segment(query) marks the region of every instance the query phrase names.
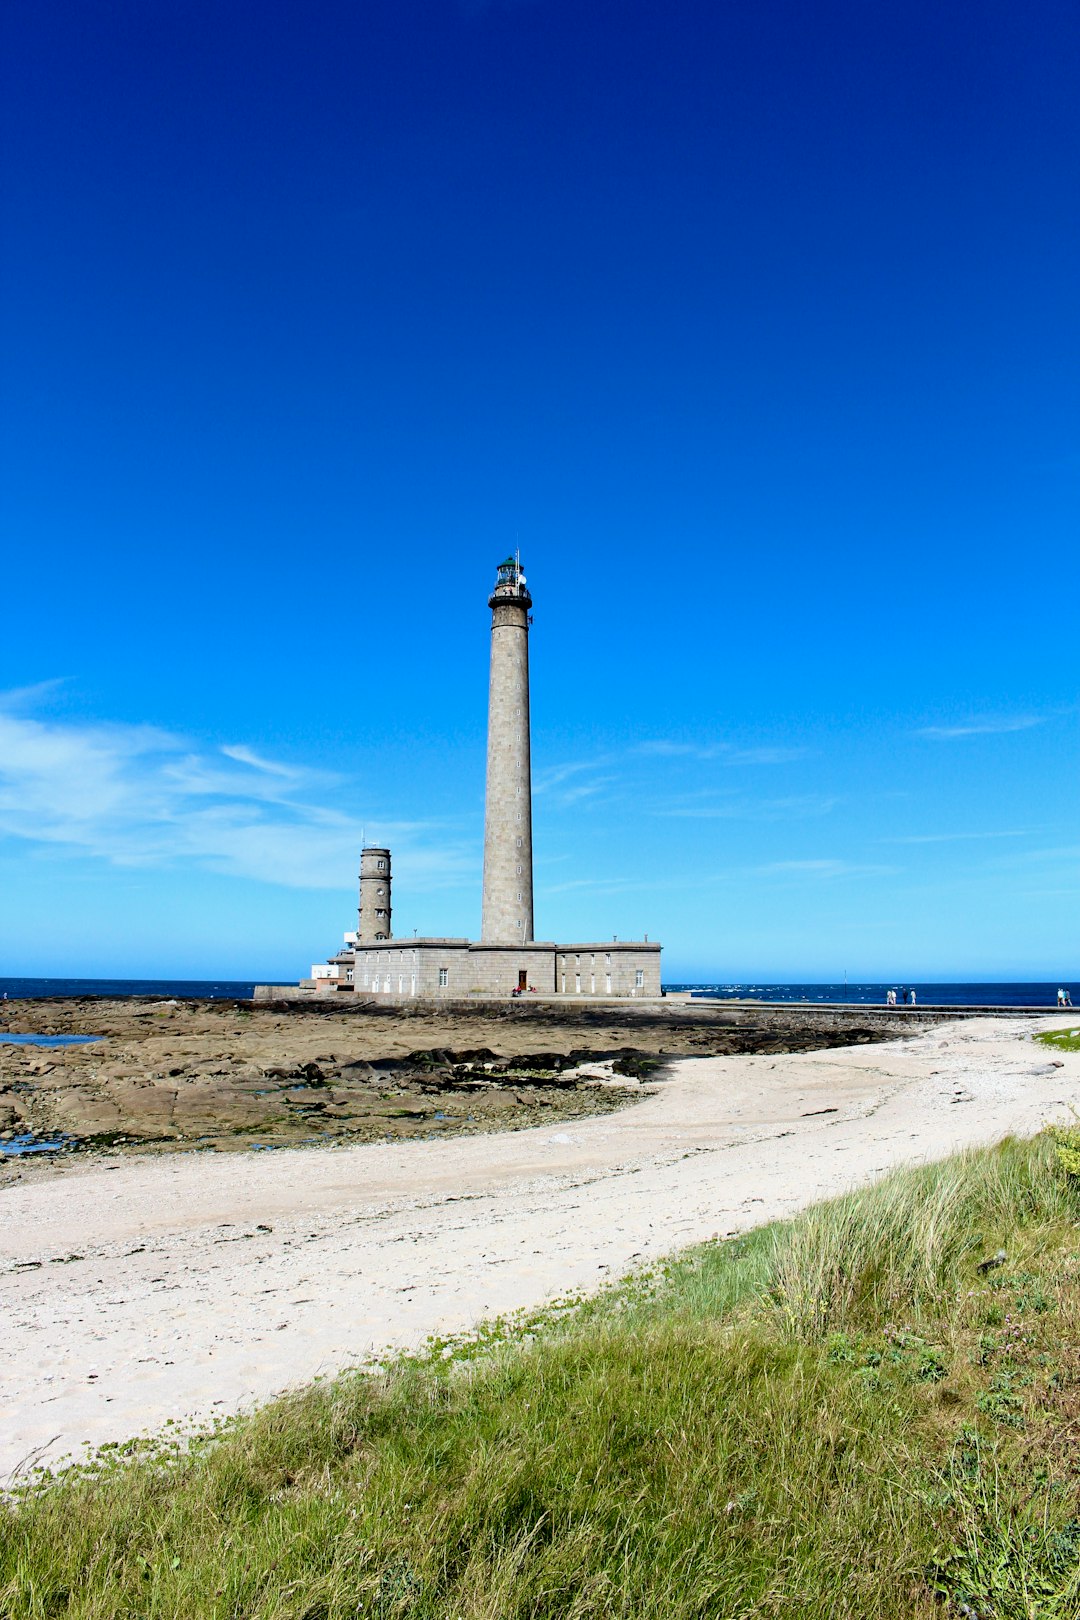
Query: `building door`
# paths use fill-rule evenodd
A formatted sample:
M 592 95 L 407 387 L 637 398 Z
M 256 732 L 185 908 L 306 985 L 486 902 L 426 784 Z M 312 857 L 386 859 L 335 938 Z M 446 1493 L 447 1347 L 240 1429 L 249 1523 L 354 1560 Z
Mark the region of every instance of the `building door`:
M 519 969 L 517 987 L 519 993 L 525 992 L 528 987 L 528 974 L 527 969 Z

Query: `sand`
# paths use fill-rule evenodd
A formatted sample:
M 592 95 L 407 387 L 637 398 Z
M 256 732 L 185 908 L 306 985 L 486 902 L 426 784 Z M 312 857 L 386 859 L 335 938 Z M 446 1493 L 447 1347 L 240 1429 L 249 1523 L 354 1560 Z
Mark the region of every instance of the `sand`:
M 641 1075 L 643 1058 L 805 1050 L 875 1041 L 911 1028 L 911 1011 L 850 1006 L 842 1009 L 736 1005 L 671 997 L 658 1002 L 527 1001 L 384 1005 L 344 1000 L 289 1004 L 71 997 L 0 1002 L 0 1139 L 69 1140 L 70 1150 L 47 1164 L 43 1157 L 0 1154 L 0 1186 L 67 1172 L 74 1157 L 120 1149 L 124 1155 L 210 1149 L 248 1154 L 253 1146 L 276 1147 L 482 1134 L 610 1112 L 621 1100 L 569 1075 L 583 1058 L 617 1057 L 622 1075 Z M 60 1049 L 1 1044 L 5 1032 L 96 1035 L 102 1039 Z
M 0 1197 L 0 1280 L 4 1326 L 0 1397 L 0 1479 L 178 1420 L 201 1422 L 253 1406 L 287 1387 L 480 1320 L 599 1285 L 680 1246 L 744 1230 L 871 1179 L 892 1166 L 934 1158 L 1066 1117 L 1080 1098 L 1080 1054 L 1051 1054 L 1030 1041 L 1035 1028 L 1070 1027 L 1075 1019 L 983 1018 L 943 1024 L 907 1040 L 799 1054 L 677 1059 L 668 1080 L 641 1102 L 614 1115 L 497 1135 L 221 1156 L 189 1154 L 80 1164 L 64 1176 L 10 1186 Z

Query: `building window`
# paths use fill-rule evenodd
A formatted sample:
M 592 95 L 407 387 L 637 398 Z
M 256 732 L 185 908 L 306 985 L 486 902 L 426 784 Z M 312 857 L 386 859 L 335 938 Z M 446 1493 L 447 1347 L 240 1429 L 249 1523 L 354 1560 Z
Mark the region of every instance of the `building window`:
M 438 969 L 438 983 L 440 988 L 444 988 L 448 986 L 448 968 L 443 967 Z
M 575 993 L 581 994 L 581 977 L 580 973 L 575 973 Z
M 605 966 L 610 967 L 612 963 L 612 957 L 610 951 L 605 954 Z
M 643 988 L 644 984 L 644 973 L 643 969 L 637 969 L 635 972 L 635 988 Z
M 612 977 L 611 973 L 607 973 L 605 977 L 605 986 L 606 994 L 611 995 L 612 991 Z
M 595 995 L 596 989 L 596 977 L 594 972 L 590 976 L 590 993 Z
M 377 869 L 380 871 L 385 871 L 386 867 L 386 861 L 380 858 L 377 862 Z
M 346 981 L 353 984 L 355 975 L 353 967 L 347 967 L 345 975 Z

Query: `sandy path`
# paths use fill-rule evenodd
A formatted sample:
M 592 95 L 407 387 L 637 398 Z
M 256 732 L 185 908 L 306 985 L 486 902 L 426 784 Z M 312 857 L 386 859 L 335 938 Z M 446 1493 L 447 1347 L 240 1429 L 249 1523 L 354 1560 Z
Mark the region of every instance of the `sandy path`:
M 618 1115 L 504 1135 L 235 1156 L 182 1156 L 93 1164 L 0 1194 L 0 1479 L 32 1458 L 54 1460 L 82 1447 L 160 1426 L 167 1418 L 211 1419 L 392 1346 L 413 1346 L 433 1331 L 466 1328 L 485 1315 L 531 1306 L 606 1278 L 676 1247 L 780 1216 L 894 1166 L 1036 1128 L 1080 1101 L 1080 1054 L 1065 1054 L 1059 1067 L 1028 1036 L 1047 1022 L 1019 1019 L 958 1021 L 907 1041 L 788 1056 L 682 1059 L 658 1092 Z

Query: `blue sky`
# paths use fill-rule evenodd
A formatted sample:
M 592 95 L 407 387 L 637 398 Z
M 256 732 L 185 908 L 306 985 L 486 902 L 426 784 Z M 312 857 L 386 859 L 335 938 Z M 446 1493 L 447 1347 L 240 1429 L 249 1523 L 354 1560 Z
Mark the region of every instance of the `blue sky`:
M 0 26 L 5 205 L 2 223 L 4 635 L 0 650 L 0 973 L 296 977 L 352 927 L 361 833 L 394 847 L 396 931 L 471 934 L 478 930 L 489 590 L 497 561 L 520 544 L 536 603 L 532 650 L 538 934 L 548 938 L 660 937 L 668 979 L 1079 977 L 1076 630 L 1080 299 L 1080 18 L 1071 4 L 570 0 L 256 0 L 8 0 Z

